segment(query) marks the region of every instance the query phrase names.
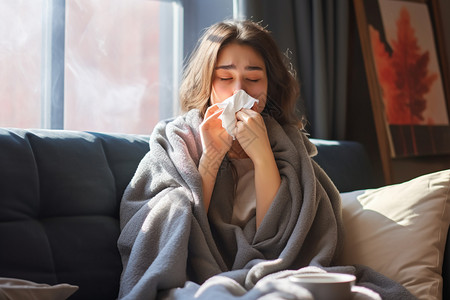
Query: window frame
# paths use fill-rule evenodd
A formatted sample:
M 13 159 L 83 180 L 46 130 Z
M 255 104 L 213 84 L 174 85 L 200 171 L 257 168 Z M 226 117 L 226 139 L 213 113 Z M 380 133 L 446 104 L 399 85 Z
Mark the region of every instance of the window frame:
M 48 0 L 43 2 L 42 25 L 42 49 L 41 72 L 41 127 L 47 129 L 63 129 L 64 125 L 64 66 L 65 44 L 65 1 L 57 0 Z

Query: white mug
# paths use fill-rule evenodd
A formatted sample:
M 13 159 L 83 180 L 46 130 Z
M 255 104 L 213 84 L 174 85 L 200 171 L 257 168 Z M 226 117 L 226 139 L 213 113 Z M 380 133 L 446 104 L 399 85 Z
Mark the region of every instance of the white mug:
M 311 292 L 315 300 L 346 300 L 351 299 L 351 289 L 355 282 L 356 278 L 354 275 L 339 273 L 310 273 L 308 274 L 297 274 L 290 277 L 291 280 Z

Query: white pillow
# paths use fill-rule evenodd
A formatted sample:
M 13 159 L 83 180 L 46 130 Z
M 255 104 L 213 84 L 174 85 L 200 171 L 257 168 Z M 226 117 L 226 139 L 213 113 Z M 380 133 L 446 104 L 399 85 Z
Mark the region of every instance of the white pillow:
M 78 290 L 78 286 L 68 284 L 64 283 L 55 285 L 42 284 L 20 279 L 0 277 L 0 299 L 17 300 L 31 299 L 48 300 L 61 300 L 66 299 Z
M 342 193 L 343 217 L 346 234 L 343 253 L 339 263 L 345 265 L 360 264 L 368 266 L 390 278 L 402 284 L 413 294 L 420 299 L 441 299 L 443 282 L 441 274 L 447 232 L 449 224 L 450 200 L 450 170 L 444 170 L 419 177 L 404 183 L 373 189 Z

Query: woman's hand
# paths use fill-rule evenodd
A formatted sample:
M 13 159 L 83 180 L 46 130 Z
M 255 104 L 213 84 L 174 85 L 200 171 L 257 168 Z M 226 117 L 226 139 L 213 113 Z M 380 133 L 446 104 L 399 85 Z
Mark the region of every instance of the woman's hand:
M 242 109 L 236 113 L 237 121 L 235 131 L 236 138 L 243 149 L 253 162 L 255 164 L 260 163 L 264 163 L 268 158 L 273 157 L 272 151 L 268 137 L 266 127 L 263 118 L 260 113 L 257 112 L 252 109 Z
M 200 132 L 203 151 L 203 155 L 207 155 L 211 162 L 217 162 L 219 165 L 223 159 L 223 158 L 230 148 L 232 143 L 232 138 L 226 131 L 222 126 L 222 122 L 219 118 L 224 109 L 219 109 L 217 105 L 211 105 L 207 110 L 203 121 L 200 125 Z
M 236 127 L 236 137 L 243 149 L 253 162 L 255 169 L 256 212 L 256 226 L 259 227 L 271 205 L 281 184 L 281 180 L 279 172 L 270 144 L 263 118 L 258 112 L 250 109 L 243 109 L 236 113 L 236 115 L 238 121 Z
M 200 133 L 203 151 L 199 164 L 199 172 L 202 178 L 203 200 L 206 211 L 208 211 L 211 198 L 218 170 L 225 155 L 230 149 L 232 142 L 232 138 L 222 126 L 222 121 L 218 118 L 223 110 L 218 108 L 216 104 L 208 108 L 203 121 L 200 125 Z

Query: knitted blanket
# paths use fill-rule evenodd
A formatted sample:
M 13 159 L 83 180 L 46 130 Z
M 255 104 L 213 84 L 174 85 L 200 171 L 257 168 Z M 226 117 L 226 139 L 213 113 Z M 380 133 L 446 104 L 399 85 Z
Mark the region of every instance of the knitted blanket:
M 335 267 L 333 263 L 342 247 L 343 228 L 339 193 L 327 175 L 311 158 L 317 150 L 304 133 L 293 126 L 280 126 L 272 117 L 264 116 L 269 137 L 281 178 L 281 185 L 270 208 L 257 230 L 255 217 L 242 228 L 231 224 L 234 186 L 230 160 L 226 158 L 221 163 L 207 216 L 202 199 L 201 178 L 197 168 L 202 151 L 199 128 L 202 119 L 196 109 L 169 122 L 160 122 L 153 131 L 150 140 L 150 150 L 142 160 L 123 197 L 120 208 L 121 233 L 117 244 L 123 261 L 123 270 L 119 295 L 119 299 L 153 299 L 157 298 L 182 299 L 257 299 L 265 296 L 294 299 L 311 299 L 311 294 L 291 281 L 289 277 L 301 272 L 333 271 L 357 274 L 361 290 L 354 292 L 363 299 L 399 299 L 412 298 L 403 287 L 365 267 L 357 266 Z M 364 286 L 370 288 L 363 294 Z

